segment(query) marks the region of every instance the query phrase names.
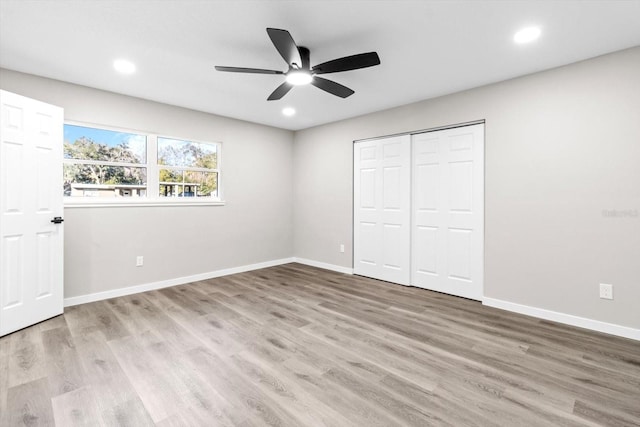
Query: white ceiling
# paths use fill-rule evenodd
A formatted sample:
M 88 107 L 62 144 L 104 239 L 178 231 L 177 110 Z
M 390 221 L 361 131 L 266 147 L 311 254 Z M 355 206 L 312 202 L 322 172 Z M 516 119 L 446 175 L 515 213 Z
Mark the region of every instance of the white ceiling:
M 0 0 L 0 66 L 6 68 L 207 112 L 293 130 L 306 128 L 519 76 L 640 45 L 640 0 L 570 1 L 479 1 L 374 1 L 300 0 L 296 1 L 88 0 Z M 312 65 L 343 56 L 376 50 L 381 58 L 381 66 L 324 76 L 356 90 L 350 98 L 341 99 L 311 86 L 296 87 L 280 101 L 265 101 L 269 94 L 283 81 L 283 76 L 215 72 L 214 65 L 275 69 L 286 71 L 287 67 L 264 31 L 268 27 L 287 29 L 298 44 L 310 48 Z M 515 45 L 512 40 L 515 31 L 530 24 L 542 27 L 542 38 L 530 45 Z M 133 61 L 139 70 L 132 76 L 122 76 L 113 71 L 112 62 L 120 57 Z M 297 109 L 295 117 L 284 117 L 281 112 L 286 105 Z

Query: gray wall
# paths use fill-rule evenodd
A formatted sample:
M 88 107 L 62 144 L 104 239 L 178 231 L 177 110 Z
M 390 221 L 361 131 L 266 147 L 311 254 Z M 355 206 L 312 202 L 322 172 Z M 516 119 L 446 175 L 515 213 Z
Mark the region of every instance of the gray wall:
M 292 132 L 221 117 L 10 71 L 0 69 L 0 88 L 63 107 L 65 111 L 65 119 L 159 133 L 189 139 L 222 142 L 222 184 L 227 205 L 196 207 L 145 207 L 65 208 L 65 298 L 198 274 L 293 256 L 292 225 Z M 139 269 L 135 267 L 135 255 L 144 255 L 145 265 Z
M 631 210 L 640 213 L 640 48 L 634 48 L 568 66 L 410 105 L 297 132 L 294 147 L 294 252 L 296 256 L 345 267 L 352 267 L 352 141 L 366 138 L 482 119 L 486 119 L 485 220 L 485 293 L 487 297 L 635 328 L 640 326 L 640 217 L 604 217 L 603 210 Z M 598 296 L 598 283 L 613 283 L 615 301 L 600 300 Z M 339 253 L 339 243 L 347 244 L 346 254 Z

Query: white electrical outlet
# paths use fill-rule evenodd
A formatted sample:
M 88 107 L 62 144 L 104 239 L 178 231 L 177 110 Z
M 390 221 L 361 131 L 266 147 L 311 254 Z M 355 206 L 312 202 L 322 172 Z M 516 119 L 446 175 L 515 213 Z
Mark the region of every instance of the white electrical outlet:
M 600 298 L 605 299 L 613 300 L 613 285 L 611 284 L 600 284 Z
M 345 245 L 343 244 L 341 244 L 339 249 L 341 253 L 344 253 L 345 251 Z
M 143 266 L 144 262 L 143 256 L 137 256 L 136 259 L 136 266 L 138 267 Z

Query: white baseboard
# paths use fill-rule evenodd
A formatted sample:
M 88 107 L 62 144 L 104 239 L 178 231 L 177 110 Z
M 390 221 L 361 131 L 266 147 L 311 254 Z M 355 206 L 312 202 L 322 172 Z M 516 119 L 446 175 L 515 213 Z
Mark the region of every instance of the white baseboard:
M 204 280 L 296 262 L 302 264 L 346 274 L 352 274 L 354 269 L 302 258 L 293 257 L 225 269 L 161 281 L 73 297 L 64 298 L 64 306 L 66 307 L 159 289 Z M 482 301 L 483 305 L 570 325 L 640 341 L 640 329 L 623 326 L 586 318 L 492 298 L 484 297 Z
M 295 262 L 306 265 L 324 269 L 346 274 L 353 275 L 353 269 L 317 261 L 307 259 L 303 258 L 293 258 L 293 262 Z
M 219 270 L 211 272 L 171 279 L 123 288 L 83 295 L 64 299 L 64 306 L 66 307 L 122 296 L 184 284 L 239 273 L 286 264 L 295 262 L 295 258 L 281 259 L 237 267 Z
M 605 333 L 622 337 L 640 341 L 640 329 L 633 328 L 572 315 L 529 306 L 496 299 L 484 297 L 481 303 L 488 306 L 552 321 Z

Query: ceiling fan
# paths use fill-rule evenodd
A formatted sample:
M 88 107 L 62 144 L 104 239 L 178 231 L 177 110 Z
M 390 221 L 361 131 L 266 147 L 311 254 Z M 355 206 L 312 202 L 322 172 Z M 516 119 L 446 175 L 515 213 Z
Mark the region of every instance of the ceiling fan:
M 354 93 L 352 89 L 330 80 L 320 77 L 318 75 L 354 70 L 379 65 L 380 60 L 376 52 L 363 53 L 344 57 L 310 67 L 310 51 L 305 47 L 297 46 L 289 32 L 282 29 L 267 28 L 266 30 L 272 42 L 289 67 L 286 72 L 275 70 L 220 66 L 214 66 L 217 71 L 262 74 L 268 74 L 285 75 L 286 81 L 276 88 L 268 98 L 269 101 L 281 99 L 285 95 L 296 85 L 310 84 L 327 92 L 342 98 L 346 98 Z

